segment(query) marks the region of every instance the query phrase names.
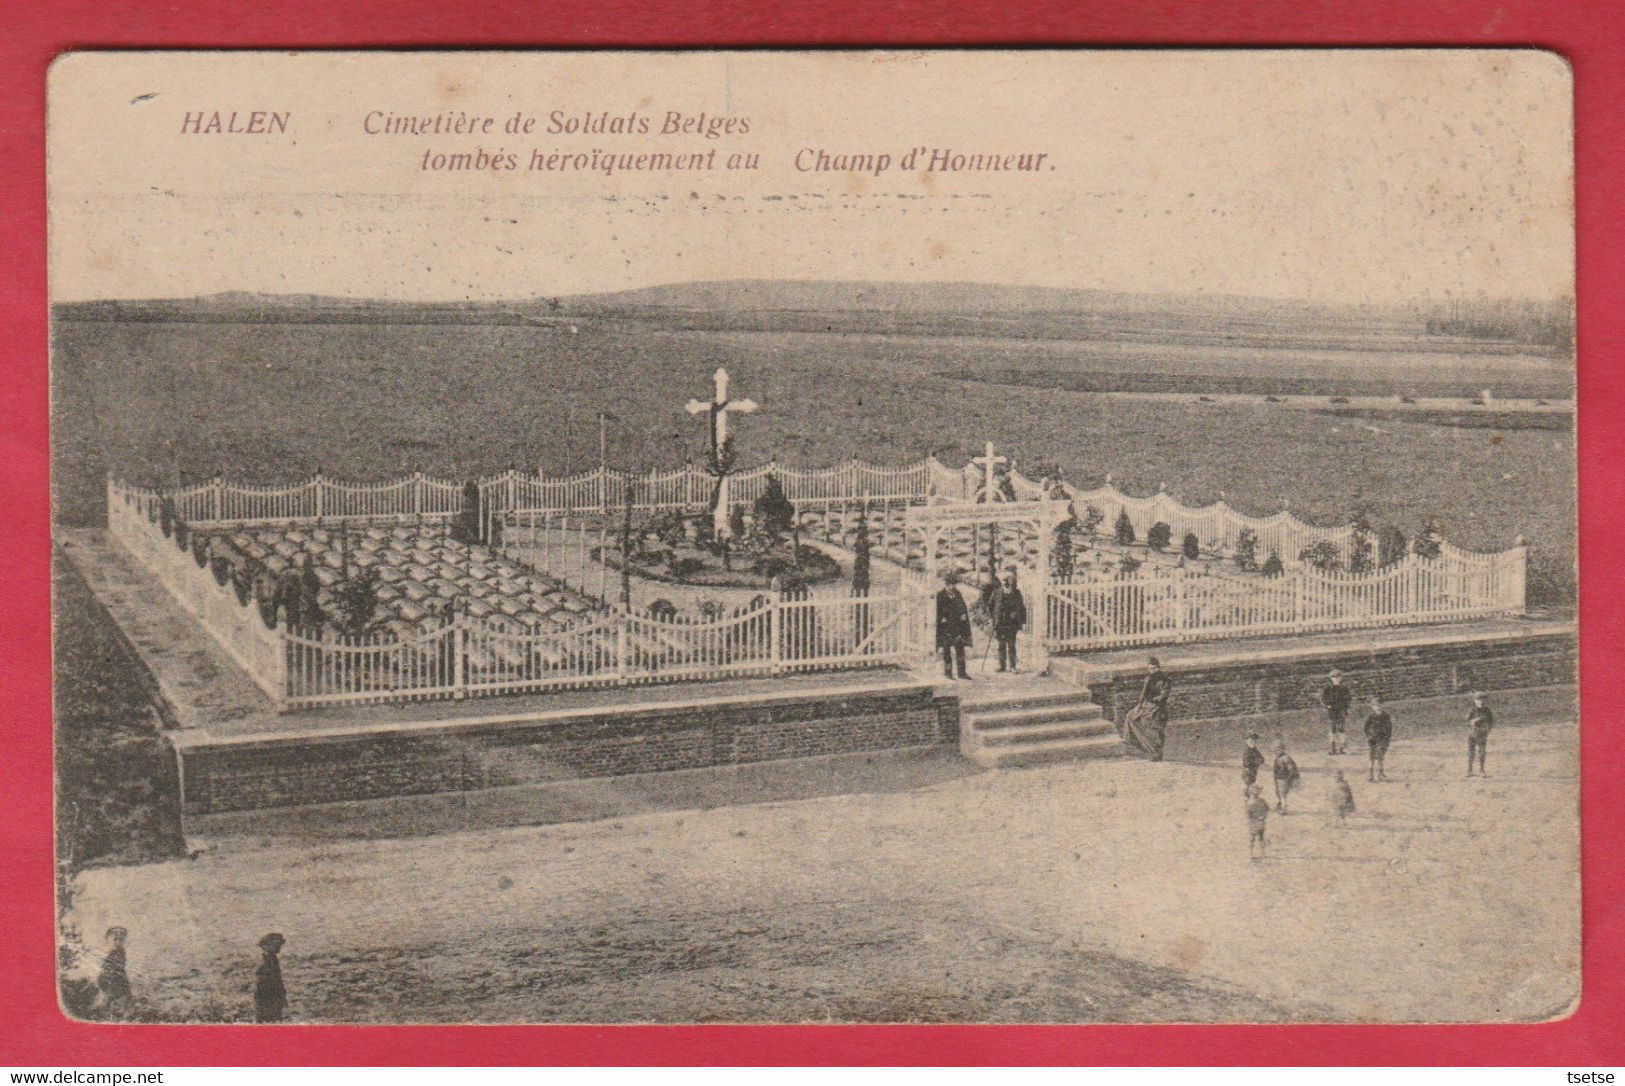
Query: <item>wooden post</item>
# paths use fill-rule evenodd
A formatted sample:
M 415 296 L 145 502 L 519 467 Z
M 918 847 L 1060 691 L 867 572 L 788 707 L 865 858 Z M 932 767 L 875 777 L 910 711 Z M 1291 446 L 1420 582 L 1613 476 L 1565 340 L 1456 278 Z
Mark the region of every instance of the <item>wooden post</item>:
M 782 670 L 782 637 L 784 598 L 780 592 L 769 609 L 769 634 L 771 671 L 776 674 Z
M 1528 550 L 1524 537 L 1520 534 L 1515 539 L 1515 547 L 1506 555 L 1511 568 L 1511 575 L 1507 578 L 1510 583 L 1506 590 L 1507 601 L 1513 613 L 1522 614 L 1526 609 L 1527 560 Z
M 577 569 L 578 583 L 583 594 L 588 593 L 586 562 L 586 543 L 587 527 L 584 519 L 578 525 Z
M 1174 574 L 1175 627 L 1177 639 L 1183 640 L 1187 628 L 1186 607 L 1187 597 L 1186 570 L 1175 569 Z
M 452 682 L 454 686 L 454 698 L 463 700 L 467 695 L 467 687 L 465 671 L 467 630 L 460 615 L 454 615 L 451 633 L 452 637 Z

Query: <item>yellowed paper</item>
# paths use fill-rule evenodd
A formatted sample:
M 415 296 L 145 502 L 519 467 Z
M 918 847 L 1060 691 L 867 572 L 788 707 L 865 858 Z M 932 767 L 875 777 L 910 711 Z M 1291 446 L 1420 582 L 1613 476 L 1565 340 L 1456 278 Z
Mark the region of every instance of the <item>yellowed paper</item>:
M 52 66 L 48 113 L 63 1009 L 75 1017 L 159 1022 L 1534 1021 L 1566 1015 L 1579 999 L 1571 73 L 1553 54 L 1506 50 L 77 54 Z

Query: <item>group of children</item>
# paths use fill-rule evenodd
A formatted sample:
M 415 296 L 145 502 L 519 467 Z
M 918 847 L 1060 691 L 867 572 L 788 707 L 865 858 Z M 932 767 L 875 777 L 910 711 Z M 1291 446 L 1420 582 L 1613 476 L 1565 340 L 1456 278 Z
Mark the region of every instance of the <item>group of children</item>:
M 1249 855 L 1256 860 L 1266 849 L 1265 830 L 1271 808 L 1257 779 L 1267 760 L 1258 747 L 1259 733 L 1249 733 L 1243 755 L 1244 802 L 1249 831 Z M 1387 781 L 1384 761 L 1393 736 L 1393 719 L 1377 695 L 1371 695 L 1364 728 L 1369 754 L 1368 779 L 1372 782 Z M 1333 668 L 1321 693 L 1321 703 L 1326 710 L 1330 734 L 1330 756 L 1346 754 L 1346 724 L 1353 696 L 1340 671 Z M 1479 776 L 1484 777 L 1488 735 L 1495 722 L 1484 693 L 1474 692 L 1468 716 L 1468 777 Z M 1301 780 L 1301 772 L 1282 739 L 1276 742 L 1272 773 L 1276 797 L 1275 811 L 1285 814 L 1288 797 Z M 1342 770 L 1335 770 L 1331 786 L 1331 807 L 1339 821 L 1355 811 L 1354 793 Z

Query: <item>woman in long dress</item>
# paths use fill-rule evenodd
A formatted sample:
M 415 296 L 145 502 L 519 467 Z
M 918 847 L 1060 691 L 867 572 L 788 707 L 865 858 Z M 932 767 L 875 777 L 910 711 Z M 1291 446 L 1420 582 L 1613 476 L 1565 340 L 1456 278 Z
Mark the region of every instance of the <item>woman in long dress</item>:
M 1138 703 L 1124 718 L 1124 737 L 1152 761 L 1162 760 L 1170 714 L 1171 680 L 1162 670 L 1159 659 L 1153 655 L 1148 661 L 1150 670 L 1145 679 Z

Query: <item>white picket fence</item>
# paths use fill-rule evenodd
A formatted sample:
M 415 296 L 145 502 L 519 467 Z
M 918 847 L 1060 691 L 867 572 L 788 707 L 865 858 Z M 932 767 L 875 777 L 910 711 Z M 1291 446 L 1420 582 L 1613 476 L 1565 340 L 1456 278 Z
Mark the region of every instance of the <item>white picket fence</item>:
M 175 514 L 191 524 L 253 524 L 341 518 L 406 521 L 418 518 L 438 519 L 457 514 L 463 507 L 463 484 L 417 473 L 396 480 L 372 483 L 349 482 L 318 475 L 301 483 L 279 486 L 244 485 L 219 478 L 168 493 Z M 1350 525 L 1326 527 L 1305 523 L 1287 510 L 1258 518 L 1235 510 L 1222 501 L 1203 507 L 1187 506 L 1165 492 L 1137 498 L 1109 483 L 1086 491 L 1065 483 L 1033 481 L 1011 468 L 1003 484 L 1018 501 L 1062 495 L 1071 499 L 1080 518 L 1091 505 L 1103 514 L 1098 533 L 1110 535 L 1120 512 L 1126 512 L 1140 540 L 1158 521 L 1169 525 L 1175 547 L 1190 532 L 1208 551 L 1233 553 L 1243 531 L 1255 533 L 1260 562 L 1272 551 L 1291 564 L 1308 546 L 1329 541 L 1346 563 L 1354 534 Z M 717 480 L 698 466 L 690 465 L 636 476 L 604 468 L 564 478 L 510 471 L 476 479 L 481 524 L 507 517 L 606 514 L 623 510 L 630 494 L 634 511 L 691 510 L 708 506 Z M 974 500 L 986 483 L 981 468 L 973 462 L 955 470 L 929 457 L 911 464 L 887 467 L 854 460 L 824 469 L 803 469 L 771 462 L 730 475 L 730 502 L 747 507 L 763 493 L 768 476 L 777 476 L 788 498 L 804 511 L 869 502 L 953 502 Z M 155 493 L 109 479 L 109 502 L 115 490 Z
M 164 536 L 160 523 L 158 498 L 124 491 L 109 502 L 108 533 L 193 616 L 264 692 L 279 702 L 285 693 L 287 674 L 282 632 L 266 626 L 251 598 L 247 607 L 240 603 L 232 586 L 218 584 L 210 570 L 197 564 L 189 547 L 181 550 L 172 536 Z
M 1043 638 L 1050 652 L 1083 651 L 1129 646 L 1456 621 L 1524 611 L 1526 551 L 1522 545 L 1498 554 L 1478 555 L 1445 545 L 1436 559 L 1412 555 L 1373 574 L 1325 573 L 1306 566 L 1269 578 L 1179 569 L 1143 570 L 1124 577 L 1083 579 L 1049 585 L 1045 591 Z
M 901 594 L 881 597 L 764 598 L 758 605 L 728 618 L 700 622 L 680 615 L 661 619 L 612 611 L 591 615 L 565 629 L 529 630 L 460 614 L 437 628 L 406 636 L 387 631 L 361 637 L 288 635 L 287 707 L 450 698 L 901 665 L 912 661 L 928 648 L 930 595 Z
M 339 480 L 319 474 L 297 484 L 258 486 L 218 478 L 167 492 L 176 514 L 189 523 L 269 523 L 343 517 L 381 520 L 452 516 L 462 509 L 464 484 L 416 473 L 396 480 L 368 483 Z M 635 510 L 695 509 L 709 504 L 717 480 L 698 466 L 689 465 L 672 470 L 636 475 L 605 468 L 562 478 L 510 471 L 475 479 L 483 516 L 487 511 L 548 514 L 604 513 L 622 510 L 630 491 Z M 966 497 L 966 472 L 950 470 L 931 458 L 903 466 L 875 465 L 856 460 L 825 469 L 803 469 L 771 462 L 729 475 L 731 501 L 747 506 L 764 492 L 767 476 L 776 475 L 790 500 L 804 505 L 906 499 L 924 501 L 929 494 L 956 501 Z M 111 488 L 143 490 L 110 480 Z
M 359 638 L 267 628 L 253 599 L 247 606 L 161 531 L 163 505 L 193 528 L 230 523 L 299 523 L 321 517 L 369 519 L 445 518 L 463 509 L 463 486 L 417 474 L 391 483 L 353 484 L 318 477 L 292 487 L 244 487 L 219 480 L 166 495 L 108 479 L 109 533 L 145 567 L 281 707 L 453 697 L 909 663 L 931 650 L 933 584 L 907 570 L 895 596 L 766 599 L 747 611 L 716 620 L 659 619 L 609 610 L 588 614 L 559 629 L 524 628 L 503 617 L 457 616 L 413 629 L 393 628 Z M 1280 578 L 1150 566 L 1129 575 L 1054 583 L 1025 561 L 1025 541 L 1015 556 L 1049 651 L 1081 651 L 1125 646 L 1463 620 L 1524 610 L 1526 548 L 1479 555 L 1443 543 L 1436 558 L 1409 557 L 1371 574 L 1325 573 L 1295 563 L 1303 548 L 1329 540 L 1347 561 L 1353 529 L 1310 526 L 1284 511 L 1265 518 L 1248 517 L 1223 504 L 1188 508 L 1164 492 L 1138 499 L 1109 484 L 1086 492 L 1057 482 L 1037 483 L 1012 470 L 1005 485 L 1018 501 L 1067 495 L 1081 517 L 1089 504 L 1102 511 L 1101 534 L 1125 511 L 1141 540 L 1156 522 L 1169 524 L 1174 547 L 1191 532 L 1208 552 L 1233 552 L 1243 530 L 1256 533 L 1260 561 L 1273 549 L 1289 566 Z M 818 472 L 765 465 L 731 477 L 734 500 L 751 503 L 774 473 L 797 506 L 835 516 L 843 541 L 846 513 L 864 501 L 878 520 L 877 557 L 889 552 L 891 504 L 969 501 L 986 480 L 974 464 L 955 470 L 930 459 L 891 469 L 854 461 Z M 509 528 L 548 529 L 550 516 L 612 513 L 626 497 L 627 477 L 602 471 L 561 480 L 510 472 L 480 481 L 482 515 Z M 714 479 L 691 467 L 638 479 L 633 494 L 636 509 L 690 508 L 706 504 Z M 587 569 L 588 529 L 577 523 L 577 565 Z M 902 539 L 896 559 L 907 563 L 910 541 Z M 597 595 L 609 595 L 602 570 Z
M 1170 526 L 1172 545 L 1177 548 L 1187 534 L 1194 534 L 1205 551 L 1234 553 L 1243 531 L 1252 531 L 1256 537 L 1257 559 L 1262 563 L 1272 550 L 1286 563 L 1296 562 L 1303 551 L 1320 542 L 1330 543 L 1344 563 L 1349 560 L 1355 533 L 1351 525 L 1328 527 L 1303 522 L 1286 509 L 1262 518 L 1240 513 L 1221 500 L 1205 507 L 1186 506 L 1164 491 L 1143 498 L 1128 495 L 1109 483 L 1101 487 L 1086 491 L 1062 484 L 1080 519 L 1088 506 L 1099 510 L 1103 517 L 1097 530 L 1102 536 L 1110 536 L 1121 513 L 1126 512 L 1139 540 L 1144 540 L 1151 526 L 1160 522 Z
M 614 611 L 590 613 L 561 628 L 530 629 L 502 616 L 479 617 L 463 613 L 416 629 L 388 628 L 356 638 L 328 631 L 316 636 L 264 623 L 256 600 L 241 603 L 230 583 L 224 585 L 162 529 L 160 497 L 121 486 L 109 492 L 109 534 L 188 611 L 280 708 L 492 695 L 575 688 L 901 665 L 927 651 L 932 634 L 929 593 L 915 587 L 884 596 L 764 597 L 736 615 L 703 622 L 683 615 L 659 618 Z

